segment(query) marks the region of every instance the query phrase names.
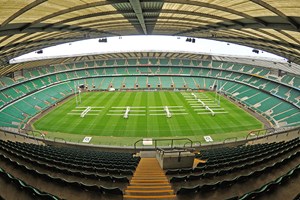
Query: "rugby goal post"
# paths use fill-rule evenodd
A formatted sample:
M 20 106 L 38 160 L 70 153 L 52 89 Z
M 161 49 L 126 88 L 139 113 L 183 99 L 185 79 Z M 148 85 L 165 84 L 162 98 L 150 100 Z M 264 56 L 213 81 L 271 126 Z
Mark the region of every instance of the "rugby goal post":
M 169 118 L 173 117 L 172 116 L 171 112 L 169 110 L 168 106 L 165 106 L 164 109 L 165 113 L 166 111 L 166 116 Z
M 127 105 L 123 118 L 128 119 L 128 115 L 130 111 L 130 107 L 128 106 Z

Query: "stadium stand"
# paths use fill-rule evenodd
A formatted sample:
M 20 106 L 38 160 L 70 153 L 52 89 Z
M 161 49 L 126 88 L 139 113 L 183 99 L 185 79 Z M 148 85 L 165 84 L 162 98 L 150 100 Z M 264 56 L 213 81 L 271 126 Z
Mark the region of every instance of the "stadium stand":
M 97 61 L 93 63 L 79 62 L 74 64 L 58 65 L 45 69 L 41 67 L 25 71 L 23 80 L 17 83 L 8 77 L 2 77 L 3 88 L 1 90 L 1 100 L 0 104 L 3 108 L 8 104 L 29 94 L 52 84 L 65 81 L 90 77 L 96 77 L 93 79 L 84 79 L 76 81 L 81 84 L 85 84 L 89 90 L 107 90 L 110 86 L 119 89 L 132 88 L 138 84 L 139 88 L 148 88 L 148 83 L 151 88 L 156 88 L 160 84 L 162 88 L 169 89 L 173 87 L 178 88 L 207 89 L 212 89 L 215 84 L 218 77 L 219 81 L 219 86 L 225 94 L 237 100 L 266 117 L 275 125 L 279 126 L 294 125 L 298 124 L 297 119 L 299 115 L 293 106 L 294 105 L 299 108 L 300 101 L 299 89 L 293 86 L 299 82 L 299 77 L 286 75 L 281 79 L 286 81 L 282 83 L 263 77 L 271 71 L 263 68 L 231 63 L 225 63 L 218 61 L 201 61 L 202 67 L 190 67 L 195 64 L 191 61 L 176 59 L 157 59 L 157 61 L 166 65 L 172 64 L 172 68 L 163 66 L 158 68 L 156 67 L 136 66 L 139 60 L 133 59 L 127 59 L 120 64 L 127 64 L 131 67 L 123 68 L 108 67 L 118 63 L 116 59 L 103 61 Z M 39 101 L 34 108 L 40 111 L 47 108 L 52 104 L 64 98 L 65 94 L 70 95 L 72 86 L 62 91 L 58 91 L 55 95 L 49 97 L 49 90 L 46 96 L 41 92 L 31 95 Z M 85 66 L 92 66 L 96 63 L 105 67 L 85 70 Z M 147 74 L 170 75 L 170 77 L 161 76 L 159 77 L 146 77 Z M 129 75 L 144 75 L 137 77 L 112 77 L 117 74 L 122 76 Z M 24 113 L 31 115 L 38 112 L 28 111 L 29 107 Z M 292 116 L 284 115 L 285 111 L 292 112 Z M 140 63 L 149 63 L 147 59 L 141 59 Z M 32 97 L 28 97 L 21 100 L 30 103 L 30 100 L 26 99 Z M 264 101 L 259 100 L 261 96 L 265 96 Z M 182 67 L 183 63 L 188 67 Z M 47 70 L 55 73 L 47 73 Z M 194 77 L 188 77 L 193 73 Z M 124 80 L 126 83 L 124 88 L 123 87 Z M 19 118 L 24 120 L 24 116 Z M 180 75 L 179 77 L 171 75 Z M 106 77 L 98 77 L 102 75 Z
M 299 183 L 293 186 L 294 183 L 297 182 L 299 170 L 299 138 L 286 142 L 253 145 L 230 148 L 222 148 L 210 150 L 203 150 L 197 157 L 202 160 L 206 160 L 206 163 L 199 163 L 197 167 L 189 169 L 177 169 L 167 170 L 166 172 L 175 191 L 177 191 L 178 199 L 198 199 L 202 198 L 207 199 L 252 199 L 248 196 L 254 197 L 258 197 L 271 190 L 282 190 L 283 186 L 286 189 L 291 186 L 295 189 Z M 296 189 L 292 193 L 276 194 L 281 195 L 279 199 L 290 199 L 298 194 Z M 282 184 L 292 177 L 294 178 L 295 182 L 290 179 L 290 183 Z M 270 198 L 267 194 L 265 198 Z M 270 185 L 276 185 L 276 188 L 272 186 Z M 293 169 L 289 171 L 290 167 Z
M 28 174 L 27 178 L 30 177 L 35 177 L 36 180 L 29 183 L 35 187 L 39 187 L 39 179 L 43 183 L 45 180 L 48 184 L 47 190 L 51 193 L 66 199 L 73 198 L 81 196 L 83 199 L 87 193 L 78 194 L 74 191 L 78 190 L 81 191 L 95 192 L 108 198 L 117 199 L 122 199 L 123 191 L 139 162 L 139 157 L 134 157 L 129 153 L 122 153 L 106 152 L 91 150 L 84 150 L 76 148 L 66 147 L 57 147 L 31 144 L 7 141 L 7 142 L 0 140 L 1 146 L 1 166 L 6 163 L 4 166 L 15 171 L 19 171 L 23 174 Z M 56 187 L 71 188 L 71 192 L 60 193 L 58 188 Z

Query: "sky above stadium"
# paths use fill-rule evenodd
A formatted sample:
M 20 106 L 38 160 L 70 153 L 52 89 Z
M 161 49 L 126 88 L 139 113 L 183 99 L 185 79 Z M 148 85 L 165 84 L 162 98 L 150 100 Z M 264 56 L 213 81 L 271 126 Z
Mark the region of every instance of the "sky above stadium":
M 163 36 L 125 36 L 121 37 L 108 37 L 106 42 L 99 42 L 99 39 L 91 39 L 59 45 L 43 49 L 43 53 L 34 52 L 20 56 L 11 60 L 11 63 L 33 60 L 37 60 L 49 58 L 62 57 L 68 57 L 78 55 L 88 55 L 117 52 L 148 51 L 168 51 L 199 53 L 218 55 L 227 55 L 258 58 L 263 59 L 265 58 L 269 60 L 272 59 L 280 61 L 285 61 L 284 58 L 262 51 L 257 54 L 257 53 L 252 52 L 253 48 L 238 45 L 230 43 L 196 38 L 194 43 L 186 41 L 187 37 Z

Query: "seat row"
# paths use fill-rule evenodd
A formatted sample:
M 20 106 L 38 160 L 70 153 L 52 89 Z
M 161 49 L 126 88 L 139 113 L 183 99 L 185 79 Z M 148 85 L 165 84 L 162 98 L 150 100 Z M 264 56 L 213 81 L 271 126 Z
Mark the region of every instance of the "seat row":
M 230 199 L 232 200 L 242 200 L 251 199 L 255 199 L 264 195 L 275 190 L 279 187 L 281 186 L 298 174 L 300 174 L 300 164 L 294 168 L 287 173 L 273 181 L 270 182 L 264 185 L 260 188 L 245 194 L 240 197 L 234 197 Z
M 175 175 L 196 173 L 201 173 L 213 170 L 222 170 L 227 167 L 231 168 L 235 166 L 240 167 L 242 163 L 243 164 L 245 165 L 250 164 L 257 160 L 269 159 L 273 156 L 271 155 L 277 155 L 281 153 L 279 152 L 287 152 L 292 150 L 300 146 L 300 140 L 297 138 L 289 142 L 281 144 L 281 146 L 276 146 L 272 145 L 273 147 L 267 151 L 258 154 L 252 155 L 248 157 L 244 157 L 240 159 L 237 159 L 232 161 L 222 162 L 215 164 L 199 163 L 196 168 L 173 169 L 166 170 L 166 175 Z
M 32 153 L 42 154 L 43 156 L 48 155 L 55 156 L 56 158 L 58 157 L 71 158 L 74 160 L 93 160 L 106 161 L 104 160 L 121 162 L 123 161 L 127 162 L 138 163 L 139 159 L 137 158 L 133 158 L 131 153 L 123 153 L 109 152 L 105 152 L 93 150 L 80 149 L 71 147 L 63 147 L 47 146 L 32 144 L 13 142 L 8 141 L 9 145 L 15 146 L 28 152 L 34 152 Z
M 25 183 L 21 180 L 15 177 L 8 173 L 0 167 L 0 178 L 4 180 L 8 183 L 12 183 L 17 189 L 18 190 L 25 191 L 32 199 L 47 200 L 58 200 L 59 198 L 55 196 L 45 192 L 43 192 Z M 0 199 L 3 199 L 1 196 Z M 5 186 L 0 186 L 3 187 Z
M 295 143 L 299 143 L 300 141 L 297 137 L 296 139 L 286 142 L 281 142 L 266 144 L 259 144 L 247 146 L 243 146 L 232 148 L 222 148 L 218 149 L 208 150 L 201 151 L 201 154 L 197 156 L 198 158 L 203 159 L 208 159 L 206 163 L 209 164 L 219 163 L 223 161 L 230 160 L 235 160 L 248 156 L 254 155 L 261 152 L 268 151 L 271 149 L 274 149 L 283 145 L 283 146 L 287 146 L 292 145 Z
M 131 156 L 126 156 L 128 160 L 127 164 L 124 157 L 121 159 L 125 161 L 121 164 L 119 164 L 117 160 L 115 162 L 111 160 L 108 159 L 110 159 L 107 155 L 106 159 L 93 161 L 95 160 L 84 161 L 79 158 L 75 159 L 69 157 L 69 158 L 59 156 L 57 157 L 53 155 L 45 153 L 34 152 L 34 150 L 30 150 L 26 149 L 26 147 L 22 146 L 22 143 L 21 143 L 17 145 L 13 145 L 12 146 L 13 142 L 8 142 L 0 141 L 0 143 L 1 143 L 8 148 L 13 149 L 14 151 L 30 157 L 35 157 L 41 160 L 42 161 L 56 164 L 65 165 L 69 165 L 82 166 L 84 169 L 85 167 L 92 168 L 103 168 L 118 169 L 122 170 L 124 169 L 130 171 L 135 170 L 139 160 L 139 158 L 132 158 L 132 154 L 128 154 Z M 98 153 L 101 154 L 101 152 Z M 46 148 L 48 147 L 43 147 Z M 81 150 L 84 151 L 86 150 Z M 112 153 L 115 154 L 117 153 Z M 130 162 L 133 161 L 135 162 Z
M 18 152 L 17 149 L 5 147 L 6 146 L 0 146 L 0 149 L 4 150 L 4 151 L 16 156 L 20 157 L 26 160 L 33 160 L 37 162 L 44 162 L 45 164 L 54 165 L 58 167 L 63 167 L 69 169 L 82 171 L 86 171 L 94 173 L 104 174 L 117 175 L 124 175 L 122 176 L 129 175 L 133 175 L 134 170 L 126 169 L 113 168 L 112 165 L 111 165 L 107 167 L 101 167 L 87 166 L 81 163 L 79 165 L 56 160 L 54 159 L 49 159 L 42 156 L 37 156 L 29 153 L 23 152 Z
M 229 180 L 218 181 L 218 182 L 211 184 L 196 185 L 192 187 L 182 187 L 176 191 L 177 195 L 185 195 L 189 194 L 190 195 L 200 193 L 204 193 L 216 190 L 220 188 L 228 188 L 233 185 L 236 184 L 244 184 L 248 179 L 258 177 L 263 174 L 266 173 L 270 172 L 270 171 L 279 167 L 294 159 L 298 156 L 300 155 L 298 152 L 288 157 L 281 160 L 282 161 L 277 162 L 270 166 L 265 167 L 261 169 L 254 171 L 246 175 L 241 175 Z
M 224 157 L 229 158 L 240 156 L 245 156 L 258 153 L 261 152 L 267 151 L 271 149 L 279 147 L 283 145 L 293 145 L 294 143 L 298 143 L 300 142 L 298 138 L 295 138 L 295 139 L 285 142 L 284 141 L 278 142 L 251 145 L 245 146 L 246 145 L 235 147 L 228 148 L 230 147 L 228 147 L 223 150 L 224 148 L 213 149 L 205 150 L 201 151 L 201 154 L 198 154 L 197 157 L 203 159 L 208 159 L 208 157 L 211 163 L 215 160 L 222 160 Z
M 88 173 L 80 171 L 72 171 L 68 169 L 62 168 L 60 168 L 56 166 L 52 166 L 47 164 L 41 163 L 37 161 L 23 157 L 22 155 L 19 155 L 18 158 L 26 161 L 29 162 L 35 166 L 40 167 L 48 171 L 54 172 L 57 173 L 61 173 L 61 174 L 73 176 L 86 179 L 92 179 L 94 180 L 107 182 L 114 183 L 118 182 L 119 183 L 129 183 L 129 179 L 127 177 L 123 176 L 104 175 L 100 175 L 95 173 Z M 4 155 L 0 155 L 0 158 L 7 161 L 12 162 L 16 162 L 14 161 L 13 161 L 8 157 Z M 20 165 L 22 164 L 18 163 L 16 164 Z
M 209 157 L 208 163 L 213 163 L 222 160 L 234 159 L 235 158 L 239 159 L 239 158 L 255 154 L 259 152 L 267 151 L 275 146 L 279 146 L 281 144 L 277 143 L 274 143 L 276 144 L 255 145 L 238 147 L 234 148 L 229 148 L 229 150 L 224 151 L 216 150 L 211 153 L 210 151 L 209 155 L 198 156 L 202 159 L 208 159 Z
M 68 181 L 63 178 L 57 177 L 52 177 L 52 176 L 48 174 L 42 173 L 34 169 L 29 169 L 28 167 L 6 157 L 5 161 L 14 166 L 14 168 L 20 169 L 24 174 L 28 174 L 36 178 L 43 179 L 49 183 L 54 184 L 54 185 L 63 187 L 67 186 L 72 188 L 78 191 L 82 191 L 95 192 L 104 195 L 108 194 L 109 195 L 123 195 L 123 191 L 117 187 L 107 187 L 95 185 L 88 185 L 81 182 L 75 181 Z
M 288 148 L 290 149 L 281 150 L 283 151 L 277 153 L 273 155 L 271 155 L 265 158 L 260 159 L 260 160 L 249 163 L 243 165 L 237 166 L 231 168 L 218 170 L 213 172 L 209 172 L 198 174 L 193 174 L 182 176 L 175 176 L 170 179 L 170 182 L 173 183 L 182 182 L 186 182 L 203 179 L 214 177 L 221 176 L 232 173 L 255 166 L 259 166 L 259 165 L 264 163 L 277 157 L 285 154 L 293 149 L 293 147 Z M 291 159 L 295 157 L 300 156 L 300 151 L 296 152 L 289 157 Z
M 279 152 L 285 149 L 291 149 L 290 147 L 297 148 L 300 144 L 299 142 L 297 143 L 287 143 L 279 146 L 275 146 L 271 148 L 266 151 L 258 152 L 255 154 L 250 154 L 246 156 L 246 155 L 243 157 L 235 157 L 235 159 L 230 159 L 227 161 L 220 161 L 220 163 L 215 162 L 213 163 L 206 163 L 203 165 L 202 163 L 198 164 L 196 169 L 199 171 L 202 169 L 204 171 L 215 169 L 223 168 L 225 167 L 243 164 L 244 163 L 251 162 L 251 161 L 263 158 L 266 156 Z M 297 138 L 296 140 L 299 141 Z

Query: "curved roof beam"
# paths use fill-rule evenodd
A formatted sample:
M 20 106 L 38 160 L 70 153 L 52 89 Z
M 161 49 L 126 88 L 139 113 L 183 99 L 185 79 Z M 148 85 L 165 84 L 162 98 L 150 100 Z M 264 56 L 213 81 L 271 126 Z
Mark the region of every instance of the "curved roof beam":
M 15 19 L 24 13 L 41 4 L 47 1 L 48 0 L 38 0 L 34 1 L 21 9 L 12 15 L 1 24 L 1 26 L 6 26 L 4 25 L 8 24 Z
M 88 27 L 83 27 L 75 26 L 65 25 L 62 27 L 53 27 L 52 24 L 46 24 L 47 28 L 43 27 L 36 27 L 20 30 L 19 28 L 11 29 L 2 29 L 0 32 L 0 36 L 15 35 L 13 34 L 28 33 L 44 32 L 61 31 L 68 31 L 85 32 L 83 33 L 90 32 L 101 33 L 107 36 L 110 35 L 120 36 L 117 34 L 111 33 L 109 32 L 92 29 Z
M 239 25 L 228 25 L 224 26 L 213 27 L 210 25 L 203 26 L 194 28 L 189 30 L 179 32 L 173 35 L 182 35 L 187 33 L 198 32 L 206 32 L 212 30 L 216 30 L 231 29 L 235 29 L 248 28 L 255 29 L 266 28 L 278 30 L 284 30 L 295 31 L 295 30 L 290 24 L 274 23 L 269 23 L 267 27 L 259 25 L 260 24 L 255 24 L 249 23 L 251 24 L 243 24 L 243 26 Z
M 86 15 L 79 16 L 72 18 L 67 19 L 53 24 L 50 24 L 47 26 L 43 28 L 46 29 L 50 27 L 75 21 L 89 18 L 106 15 L 123 14 L 136 14 L 131 11 L 110 11 L 106 12 L 98 13 L 93 13 Z M 196 16 L 209 18 L 227 22 L 238 25 L 243 27 L 245 25 L 244 24 L 239 22 L 222 17 L 209 14 L 201 13 L 197 13 L 190 11 L 176 11 L 176 14 L 180 14 L 191 15 Z M 168 9 L 158 10 L 148 9 L 143 11 L 145 12 L 143 13 L 156 13 L 154 12 L 161 13 L 174 13 L 174 10 Z
M 106 1 L 90 3 L 77 6 L 72 7 L 67 9 L 56 12 L 41 18 L 36 20 L 29 24 L 25 25 L 22 29 L 26 29 L 29 28 L 29 27 L 44 21 L 61 15 L 76 11 L 92 7 L 101 6 L 109 5 L 117 3 L 128 3 L 128 1 L 124 0 L 109 0 L 111 1 Z
M 274 7 L 273 7 L 269 4 L 261 0 L 249 0 L 252 2 L 259 5 L 268 10 L 279 16 L 289 22 L 295 29 L 299 30 L 300 25 L 292 18 L 287 16 L 283 13 Z
M 195 1 L 177 0 L 164 0 L 165 3 L 175 3 L 179 4 L 192 5 L 200 7 L 205 7 L 214 9 L 226 12 L 237 15 L 255 22 L 264 26 L 267 26 L 267 23 L 262 20 L 255 18 L 242 12 L 236 11 L 236 10 L 225 7 L 223 7 L 218 5 L 202 2 Z

